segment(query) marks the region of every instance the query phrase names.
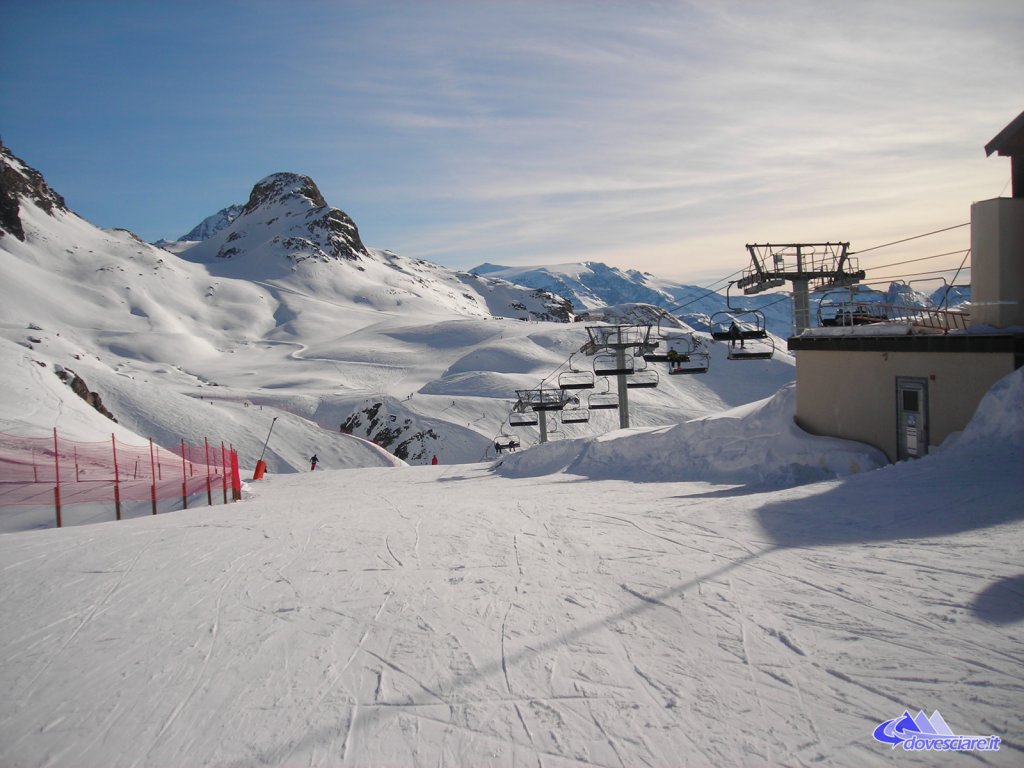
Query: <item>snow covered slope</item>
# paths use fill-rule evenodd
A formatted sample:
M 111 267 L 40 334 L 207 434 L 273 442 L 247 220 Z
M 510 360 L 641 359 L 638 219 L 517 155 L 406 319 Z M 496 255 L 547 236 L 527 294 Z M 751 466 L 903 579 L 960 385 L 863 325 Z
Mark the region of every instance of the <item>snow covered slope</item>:
M 150 436 L 168 445 L 210 437 L 231 442 L 242 451 L 243 466 L 251 467 L 261 452 L 273 417 L 279 418 L 266 455 L 271 472 L 297 471 L 315 451 L 327 466 L 379 465 L 381 456 L 341 432 L 370 438 L 408 462 L 428 463 L 435 454 L 445 463 L 480 459 L 502 428 L 517 389 L 537 387 L 588 340 L 584 324 L 552 321 L 568 318 L 564 305 L 550 294 L 365 247 L 349 217 L 325 204 L 310 178 L 278 173 L 256 184 L 249 202 L 227 227 L 176 255 L 142 242 L 126 230 L 100 230 L 69 211 L 38 175 L 4 149 L 4 189 L 12 192 L 18 233 L 0 236 L 2 365 L 13 390 L 23 394 L 0 403 L 0 431 L 62 428 L 79 405 L 66 386 L 35 402 L 39 373 L 65 368 L 79 374 L 139 444 Z M 664 377 L 660 388 L 635 395 L 633 423 L 639 426 L 677 422 L 767 396 L 794 377 L 792 359 L 780 351 L 775 360 L 736 367 L 713 349 L 712 372 L 705 377 Z M 102 439 L 112 427 L 104 421 L 68 425 L 70 438 Z M 603 413 L 586 426 L 565 429 L 568 437 L 616 428 L 617 416 Z M 535 429 L 521 433 L 525 445 L 537 440 Z
M 2 621 L 0 627 L 0 764 L 121 767 L 134 765 L 309 766 L 367 765 L 766 766 L 1019 765 L 1024 757 L 1021 540 L 1024 535 L 1024 370 L 997 384 L 961 437 L 925 459 L 779 491 L 777 470 L 817 455 L 825 465 L 847 466 L 851 447 L 793 432 L 786 396 L 695 425 L 592 439 L 567 471 L 510 478 L 504 464 L 340 470 L 276 477 L 254 485 L 244 503 L 105 525 L 0 536 Z M 999 751 L 956 754 L 904 751 L 873 739 L 875 728 L 907 711 L 939 712 L 954 733 L 999 738 Z M 703 446 L 691 477 L 707 466 L 719 467 L 712 481 L 665 481 L 656 471 L 626 480 L 602 458 L 609 442 L 623 468 L 657 467 L 674 430 L 699 432 L 699 442 L 674 439 L 671 447 Z M 784 435 L 764 466 L 765 445 L 736 435 Z

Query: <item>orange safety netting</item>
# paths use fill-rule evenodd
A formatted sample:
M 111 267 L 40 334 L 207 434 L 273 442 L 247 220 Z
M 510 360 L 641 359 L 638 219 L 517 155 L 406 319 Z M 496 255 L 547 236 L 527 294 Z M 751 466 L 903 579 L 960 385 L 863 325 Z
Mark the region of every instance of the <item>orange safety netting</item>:
M 111 502 L 120 518 L 120 504 L 127 502 L 151 502 L 155 514 L 157 500 L 181 498 L 182 506 L 188 506 L 190 498 L 206 494 L 206 503 L 212 504 L 215 493 L 224 500 L 240 498 L 241 485 L 236 452 L 221 445 L 188 446 L 183 440 L 175 451 L 155 445 L 135 446 L 119 442 L 113 435 L 109 441 L 85 442 L 60 438 L 55 429 L 52 437 L 23 437 L 0 433 L 0 507 L 49 505 L 56 507 L 59 518 L 61 505 L 100 502 Z

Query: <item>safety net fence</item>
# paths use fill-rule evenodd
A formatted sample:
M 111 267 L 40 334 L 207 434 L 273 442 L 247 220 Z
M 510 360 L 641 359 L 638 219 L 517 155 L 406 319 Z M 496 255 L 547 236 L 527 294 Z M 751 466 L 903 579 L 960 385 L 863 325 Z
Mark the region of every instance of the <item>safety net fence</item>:
M 207 438 L 198 446 L 186 444 L 183 439 L 173 450 L 157 445 L 151 440 L 143 446 L 125 444 L 112 435 L 109 440 L 94 442 L 76 441 L 60 437 L 55 428 L 51 437 L 21 437 L 0 432 L 0 531 L 120 519 L 204 504 L 226 503 L 242 498 L 237 451 L 222 444 L 212 446 Z M 10 515 L 36 510 L 30 517 L 38 520 L 39 508 L 49 508 L 49 522 L 21 525 L 11 522 Z

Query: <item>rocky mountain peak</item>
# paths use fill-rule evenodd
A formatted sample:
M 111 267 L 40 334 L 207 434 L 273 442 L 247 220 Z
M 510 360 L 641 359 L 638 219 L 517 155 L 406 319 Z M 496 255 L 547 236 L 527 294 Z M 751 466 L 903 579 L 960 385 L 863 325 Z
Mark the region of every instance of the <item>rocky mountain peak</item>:
M 242 214 L 249 214 L 261 207 L 268 205 L 272 205 L 296 198 L 304 200 L 313 208 L 327 207 L 327 202 L 311 178 L 300 174 L 282 172 L 273 174 L 257 182 L 253 188 L 248 201 L 242 210 Z
M 23 241 L 25 236 L 20 216 L 21 199 L 30 201 L 51 216 L 55 210 L 68 211 L 64 199 L 50 188 L 40 172 L 30 167 L 12 154 L 0 140 L 0 237 L 8 233 Z
M 248 201 L 230 221 L 208 236 L 218 249 L 215 254 L 216 259 L 244 258 L 244 253 L 270 248 L 294 264 L 313 259 L 319 261 L 343 260 L 357 261 L 370 255 L 361 240 L 355 222 L 344 212 L 330 206 L 310 177 L 294 173 L 274 173 L 255 183 Z M 221 223 L 226 209 L 210 218 Z

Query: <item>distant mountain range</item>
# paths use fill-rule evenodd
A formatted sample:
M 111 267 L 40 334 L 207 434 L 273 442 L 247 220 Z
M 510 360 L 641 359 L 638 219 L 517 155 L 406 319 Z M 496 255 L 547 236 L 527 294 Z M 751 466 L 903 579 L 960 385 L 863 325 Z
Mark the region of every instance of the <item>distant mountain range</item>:
M 120 440 L 138 445 L 150 437 L 165 447 L 212 437 L 238 447 L 249 466 L 263 451 L 271 473 L 306 468 L 314 450 L 326 467 L 384 465 L 381 447 L 412 464 L 429 462 L 435 453 L 446 463 L 479 461 L 498 435 L 511 427 L 508 416 L 518 392 L 556 381 L 562 370 L 596 370 L 595 359 L 581 352 L 589 337 L 567 297 L 493 276 L 462 272 L 365 245 L 353 220 L 326 201 L 310 177 L 279 172 L 256 182 L 247 202 L 208 219 L 182 239 L 157 248 L 124 229 L 99 229 L 75 214 L 37 172 L 3 148 L 0 154 L 0 379 L 0 432 L 37 435 L 41 423 L 57 425 L 66 437 L 92 441 L 117 433 Z M 711 370 L 703 376 L 669 376 L 663 364 L 658 387 L 630 392 L 632 426 L 669 424 L 766 397 L 793 379 L 794 366 L 783 341 L 776 338 L 774 359 L 740 366 L 727 362 L 723 345 L 711 345 Z M 665 322 L 659 310 L 645 303 L 631 303 L 591 312 L 611 321 Z M 588 422 L 562 425 L 556 436 L 575 437 L 618 428 L 618 414 L 599 410 Z M 526 446 L 536 440 L 536 426 L 516 433 Z M 671 319 L 676 336 L 693 330 Z M 266 445 L 272 418 L 278 420 L 273 439 Z M 614 382 L 598 381 L 606 397 Z

